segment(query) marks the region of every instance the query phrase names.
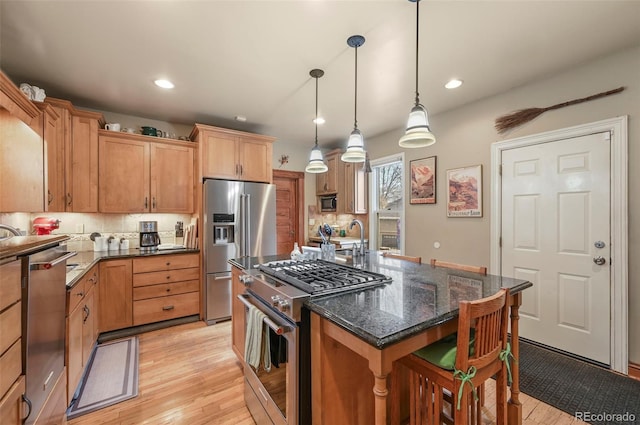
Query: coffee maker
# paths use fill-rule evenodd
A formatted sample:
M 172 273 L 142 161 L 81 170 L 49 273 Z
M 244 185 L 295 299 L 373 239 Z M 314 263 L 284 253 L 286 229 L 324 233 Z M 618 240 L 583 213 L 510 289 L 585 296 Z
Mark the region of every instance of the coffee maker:
M 140 252 L 153 252 L 158 250 L 158 246 L 161 242 L 157 230 L 157 221 L 140 221 L 139 223 L 140 241 L 139 246 Z

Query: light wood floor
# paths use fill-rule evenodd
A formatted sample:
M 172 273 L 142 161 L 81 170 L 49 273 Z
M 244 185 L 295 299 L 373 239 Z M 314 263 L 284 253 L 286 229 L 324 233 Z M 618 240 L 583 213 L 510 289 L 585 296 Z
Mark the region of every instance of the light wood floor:
M 139 375 L 139 393 L 138 397 L 68 421 L 69 425 L 118 424 L 126 425 L 142 424 L 235 425 L 256 425 L 243 400 L 243 379 L 240 364 L 231 348 L 231 323 L 227 322 L 208 327 L 204 322 L 195 322 L 139 335 L 140 358 Z M 523 425 L 578 424 L 585 422 L 575 421 L 573 417 L 522 393 L 523 413 Z M 487 387 L 486 406 L 483 413 L 485 425 L 493 424 L 492 415 L 493 381 L 490 380 Z

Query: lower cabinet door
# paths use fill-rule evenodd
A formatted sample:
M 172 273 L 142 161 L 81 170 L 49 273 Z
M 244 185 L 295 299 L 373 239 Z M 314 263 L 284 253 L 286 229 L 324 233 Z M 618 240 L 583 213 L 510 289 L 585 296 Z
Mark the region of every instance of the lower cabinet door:
M 22 374 L 19 379 L 12 385 L 7 393 L 0 401 L 0 416 L 3 425 L 18 425 L 23 423 L 22 419 L 24 418 L 22 396 L 25 392 L 25 378 Z
M 134 326 L 171 319 L 197 314 L 199 313 L 199 291 L 177 295 L 134 301 L 133 308 Z

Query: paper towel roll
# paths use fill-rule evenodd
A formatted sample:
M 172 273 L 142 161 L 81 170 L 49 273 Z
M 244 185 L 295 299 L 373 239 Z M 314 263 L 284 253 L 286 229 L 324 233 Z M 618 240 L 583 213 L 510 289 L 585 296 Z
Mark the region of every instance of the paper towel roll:
M 95 237 L 94 240 L 94 251 L 107 251 L 108 249 L 107 237 Z

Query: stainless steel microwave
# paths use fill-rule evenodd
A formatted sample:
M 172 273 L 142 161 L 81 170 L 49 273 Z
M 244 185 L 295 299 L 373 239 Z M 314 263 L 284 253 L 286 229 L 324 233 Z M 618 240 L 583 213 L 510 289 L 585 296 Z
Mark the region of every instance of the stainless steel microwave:
M 334 212 L 336 211 L 337 203 L 337 195 L 333 194 L 331 195 L 324 195 L 319 197 L 320 201 L 320 211 L 323 212 Z

